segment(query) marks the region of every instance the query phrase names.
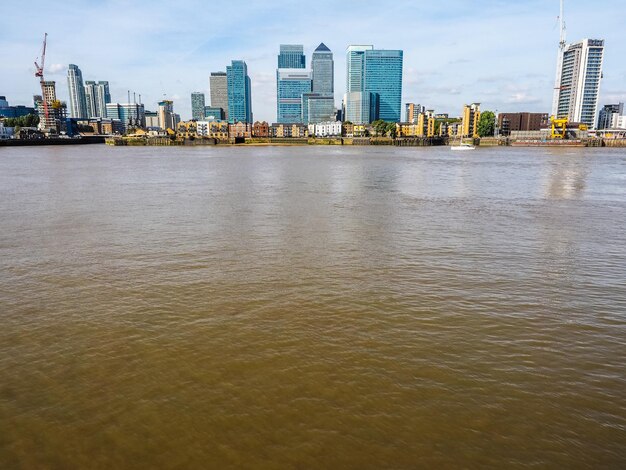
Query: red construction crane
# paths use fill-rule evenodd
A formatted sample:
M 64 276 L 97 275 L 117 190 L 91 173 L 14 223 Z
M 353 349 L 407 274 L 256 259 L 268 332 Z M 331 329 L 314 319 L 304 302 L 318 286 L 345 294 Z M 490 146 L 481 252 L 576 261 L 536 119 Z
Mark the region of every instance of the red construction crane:
M 47 33 L 45 33 L 44 38 L 41 56 L 41 66 L 39 66 L 37 62 L 38 58 L 34 63 L 36 68 L 35 77 L 40 77 L 40 84 L 42 92 L 42 99 L 44 110 L 45 121 L 44 125 L 47 125 L 49 117 L 48 104 L 45 96 L 44 77 L 44 69 L 46 49 L 47 39 Z

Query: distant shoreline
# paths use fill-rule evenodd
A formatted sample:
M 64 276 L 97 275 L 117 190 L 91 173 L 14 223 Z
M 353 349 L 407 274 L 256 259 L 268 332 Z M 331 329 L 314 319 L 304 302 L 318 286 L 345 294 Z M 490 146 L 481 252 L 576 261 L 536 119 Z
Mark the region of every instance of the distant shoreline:
M 358 138 L 297 140 L 293 142 L 282 141 L 274 142 L 253 141 L 237 143 L 227 142 L 214 142 L 193 140 L 175 141 L 165 138 L 152 140 L 148 139 L 125 139 L 118 137 L 92 136 L 84 136 L 80 138 L 12 139 L 0 140 L 0 147 L 44 146 L 102 144 L 106 143 L 111 146 L 136 147 L 156 146 L 181 147 L 290 147 L 313 146 L 352 147 L 375 146 L 398 147 L 446 147 L 451 145 L 443 140 L 432 141 L 403 139 Z M 517 147 L 528 148 L 532 147 L 549 148 L 595 148 L 626 148 L 626 139 L 561 140 L 547 141 L 532 140 L 524 141 L 509 141 L 504 144 L 496 139 L 486 139 L 481 143 L 478 139 L 476 143 L 477 147 Z

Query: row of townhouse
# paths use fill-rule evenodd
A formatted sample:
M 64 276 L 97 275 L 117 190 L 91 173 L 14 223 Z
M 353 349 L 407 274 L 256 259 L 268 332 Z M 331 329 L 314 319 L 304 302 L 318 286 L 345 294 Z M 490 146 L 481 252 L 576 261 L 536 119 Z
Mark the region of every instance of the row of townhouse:
M 341 121 L 322 123 L 308 126 L 301 123 L 276 123 L 270 124 L 264 121 L 258 121 L 253 124 L 243 122 L 229 123 L 225 121 L 217 120 L 198 121 L 191 120 L 178 123 L 177 130 L 177 136 L 181 138 L 199 138 L 204 137 L 222 140 L 229 140 L 237 138 L 306 138 L 310 136 L 316 136 L 325 137 L 342 135 L 342 125 Z

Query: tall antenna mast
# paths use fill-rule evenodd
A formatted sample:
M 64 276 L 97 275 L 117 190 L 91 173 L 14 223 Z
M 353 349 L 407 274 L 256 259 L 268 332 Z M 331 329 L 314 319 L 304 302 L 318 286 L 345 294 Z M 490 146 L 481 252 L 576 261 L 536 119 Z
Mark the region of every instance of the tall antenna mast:
M 560 0 L 560 13 L 559 17 L 560 35 L 559 50 L 562 51 L 565 49 L 566 43 L 566 26 L 564 16 L 564 0 Z

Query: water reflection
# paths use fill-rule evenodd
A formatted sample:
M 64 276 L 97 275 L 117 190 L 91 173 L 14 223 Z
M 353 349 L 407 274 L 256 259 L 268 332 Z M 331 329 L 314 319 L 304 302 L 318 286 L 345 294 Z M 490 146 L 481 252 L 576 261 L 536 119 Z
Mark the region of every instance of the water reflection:
M 557 158 L 549 163 L 546 174 L 545 191 L 545 197 L 552 199 L 583 199 L 587 185 L 586 182 L 589 172 L 588 164 L 578 156 L 565 154 L 555 157 Z

